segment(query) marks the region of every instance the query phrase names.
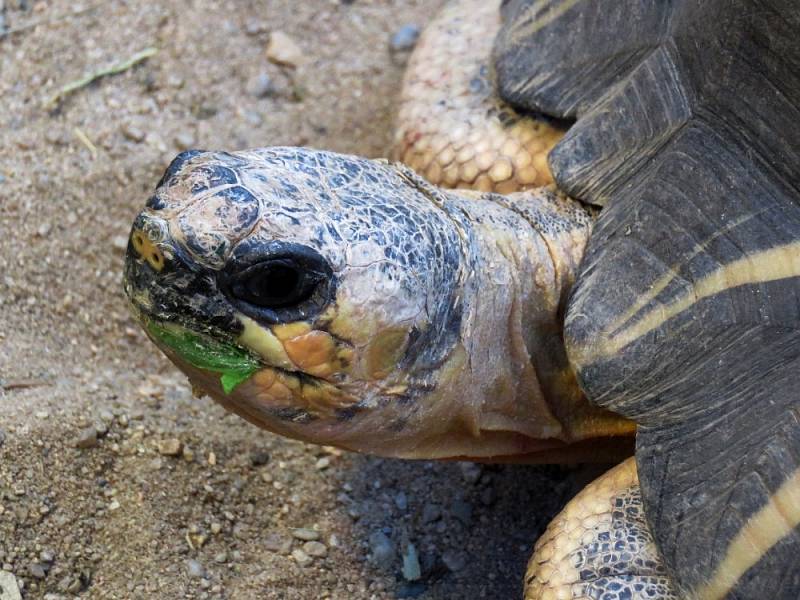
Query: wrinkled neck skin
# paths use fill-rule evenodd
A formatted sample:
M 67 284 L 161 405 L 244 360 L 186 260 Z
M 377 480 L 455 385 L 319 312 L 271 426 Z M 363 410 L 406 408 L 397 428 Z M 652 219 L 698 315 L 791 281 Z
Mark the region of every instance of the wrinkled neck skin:
M 563 344 L 561 311 L 571 287 L 594 220 L 585 208 L 552 190 L 543 189 L 503 196 L 468 192 L 446 193 L 441 205 L 458 229 L 462 240 L 461 307 L 460 335 L 438 375 L 426 417 L 431 429 L 413 451 L 414 456 L 483 458 L 524 457 L 545 462 L 561 455 L 565 444 L 630 432 L 629 425 L 615 416 L 593 407 L 586 401 L 569 366 Z M 442 431 L 437 430 L 436 423 L 442 423 Z

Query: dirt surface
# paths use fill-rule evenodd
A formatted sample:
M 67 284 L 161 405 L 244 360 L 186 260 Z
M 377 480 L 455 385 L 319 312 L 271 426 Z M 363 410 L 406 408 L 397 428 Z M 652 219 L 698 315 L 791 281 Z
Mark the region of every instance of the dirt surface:
M 423 24 L 439 2 L 374 0 L 297 2 L 289 0 L 218 2 L 203 0 L 70 2 L 66 1 L 0 0 L 0 59 L 0 570 L 12 573 L 26 598 L 429 598 L 519 598 L 522 573 L 536 537 L 572 491 L 575 478 L 556 468 L 389 461 L 347 454 L 277 438 L 227 414 L 208 399 L 192 399 L 184 378 L 150 345 L 129 316 L 121 291 L 120 272 L 130 222 L 173 155 L 186 147 L 229 149 L 282 144 L 300 144 L 373 156 L 385 154 L 403 63 L 389 52 L 390 35 L 406 23 Z M 158 53 L 136 66 L 88 85 L 47 106 L 59 89 L 93 71 L 115 65 L 152 46 Z M 284 31 L 302 50 L 303 65 L 284 69 L 267 61 L 266 50 L 272 31 Z M 0 598 L 14 598 L 7 587 Z

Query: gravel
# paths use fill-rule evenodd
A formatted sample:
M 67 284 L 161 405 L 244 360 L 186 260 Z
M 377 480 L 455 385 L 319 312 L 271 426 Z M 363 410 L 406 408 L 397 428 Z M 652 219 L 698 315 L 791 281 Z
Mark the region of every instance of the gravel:
M 163 455 L 176 457 L 182 454 L 183 444 L 179 439 L 173 438 L 169 438 L 161 441 L 158 444 L 158 452 Z
M 461 499 L 455 499 L 450 508 L 450 514 L 465 526 L 469 526 L 472 520 L 473 509 L 471 504 Z
M 278 90 L 275 83 L 268 73 L 261 73 L 249 80 L 247 87 L 248 93 L 258 98 L 264 98 L 275 95 Z
M 390 38 L 389 47 L 392 52 L 407 52 L 413 49 L 419 37 L 421 31 L 419 26 L 415 24 L 405 24 L 395 31 Z
M 310 541 L 303 544 L 303 551 L 310 556 L 313 557 L 319 558 L 327 556 L 328 551 L 326 546 L 322 543 L 317 541 Z
M 198 560 L 190 559 L 186 561 L 187 575 L 188 573 L 189 577 L 196 578 L 206 578 L 207 574 L 205 569 L 203 565 Z
M 304 61 L 304 55 L 302 50 L 291 36 L 281 30 L 276 30 L 271 33 L 269 43 L 266 50 L 266 55 L 267 59 L 276 64 L 292 67 L 296 67 Z
M 442 558 L 443 563 L 447 566 L 448 569 L 455 572 L 460 571 L 466 566 L 467 562 L 466 557 L 464 553 L 456 550 L 448 550 L 443 553 Z
M 308 541 L 314 541 L 319 540 L 321 536 L 320 532 L 311 529 L 303 528 L 297 528 L 291 532 L 293 537 L 299 540 Z
M 437 504 L 431 503 L 426 503 L 423 508 L 422 515 L 421 519 L 423 524 L 429 524 L 434 522 L 440 519 L 442 515 L 441 507 Z
M 389 570 L 393 567 L 396 556 L 396 550 L 390 538 L 384 533 L 380 531 L 370 535 L 369 540 L 369 544 L 372 562 L 379 567 L 385 570 Z
M 22 597 L 19 588 L 16 578 L 12 573 L 2 570 L 0 570 L 0 600 L 21 600 Z
M 322 449 L 273 436 L 230 414 L 207 398 L 193 398 L 186 380 L 152 345 L 131 317 L 120 284 L 124 247 L 132 221 L 177 150 L 191 147 L 229 150 L 273 144 L 300 144 L 376 157 L 386 155 L 402 68 L 387 49 L 387 36 L 404 23 L 422 23 L 441 2 L 375 0 L 356 3 L 271 1 L 228 5 L 198 0 L 189 12 L 181 2 L 99 2 L 86 14 L 50 21 L 73 11 L 72 1 L 54 0 L 19 10 L 17 2 L 6 3 L 6 17 L 12 25 L 42 18 L 42 24 L 0 41 L 0 147 L 11 150 L 0 154 L 0 378 L 5 382 L 32 381 L 35 387 L 0 388 L 0 422 L 7 437 L 0 447 L 0 567 L 5 573 L 2 600 L 17 599 L 20 586 L 27 600 L 47 597 L 302 600 L 311 597 L 389 600 L 401 595 L 436 600 L 464 597 L 507 600 L 517 595 L 530 545 L 569 494 L 564 472 L 545 468 L 484 466 L 476 484 L 467 482 L 459 464 L 377 459 Z M 41 110 L 41 102 L 65 84 L 99 68 L 125 59 L 152 44 L 159 54 L 134 68 L 76 91 L 53 113 Z M 264 56 L 270 31 L 285 31 L 301 48 L 306 59 L 296 68 L 274 65 Z M 288 92 L 261 99 L 250 94 L 243 83 L 263 72 L 279 86 L 302 87 L 302 101 L 290 101 Z M 420 580 L 407 582 L 400 573 L 409 540 L 419 552 Z M 461 550 L 471 562 L 456 576 L 441 563 L 443 552 Z M 449 510 L 456 496 L 474 508 L 467 528 Z M 177 440 L 184 446 L 178 454 L 161 454 L 161 441 Z M 326 557 L 312 557 L 303 545 L 313 541 L 326 545 Z M 298 539 L 291 534 L 297 527 L 317 531 L 319 539 Z M 32 563 L 50 569 L 42 580 L 28 573 Z M 427 504 L 447 508 L 423 523 Z M 304 569 L 291 554 L 301 550 L 313 563 Z M 204 566 L 205 578 L 191 575 L 190 559 Z M 263 449 L 271 458 L 256 466 L 249 457 Z M 481 501 L 484 489 L 496 490 L 491 507 Z M 253 19 L 260 24 L 249 33 L 244 26 Z M 369 540 L 378 531 L 383 536 L 374 547 Z M 53 552 L 53 563 L 41 556 L 44 549 Z M 402 490 L 408 506 L 396 501 Z M 383 555 L 380 566 L 369 557 Z
M 409 543 L 403 555 L 402 576 L 408 581 L 415 581 L 420 579 L 421 575 L 421 568 L 418 554 L 416 548 L 413 544 Z
M 313 558 L 304 551 L 300 549 L 296 549 L 292 551 L 291 555 L 294 560 L 299 566 L 304 567 L 309 567 L 313 562 Z
M 85 428 L 80 432 L 75 440 L 74 444 L 77 448 L 84 449 L 88 449 L 97 446 L 98 442 L 98 433 L 95 427 L 91 426 Z

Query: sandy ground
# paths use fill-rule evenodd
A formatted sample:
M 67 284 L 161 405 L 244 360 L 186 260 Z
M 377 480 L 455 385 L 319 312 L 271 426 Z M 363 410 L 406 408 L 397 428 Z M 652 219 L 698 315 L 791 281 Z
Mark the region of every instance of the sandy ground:
M 47 2 L 0 0 L 5 29 L 24 28 L 0 38 L 0 570 L 13 574 L 25 598 L 212 598 L 349 599 L 417 597 L 431 599 L 520 597 L 522 571 L 538 534 L 574 489 L 574 477 L 557 468 L 390 461 L 340 453 L 277 438 L 227 414 L 208 399 L 192 399 L 183 377 L 149 344 L 129 316 L 121 293 L 120 272 L 129 224 L 173 154 L 187 147 L 231 149 L 278 144 L 301 144 L 373 156 L 385 154 L 403 63 L 389 52 L 389 36 L 405 23 L 423 24 L 440 2 L 373 0 L 296 2 L 288 0 L 213 2 L 209 0 Z M 159 52 L 141 65 L 82 88 L 50 108 L 44 105 L 64 84 L 119 62 L 150 46 Z M 264 52 L 272 31 L 284 31 L 300 45 L 306 62 L 290 72 L 269 63 Z M 14 598 L 7 588 L 0 599 Z

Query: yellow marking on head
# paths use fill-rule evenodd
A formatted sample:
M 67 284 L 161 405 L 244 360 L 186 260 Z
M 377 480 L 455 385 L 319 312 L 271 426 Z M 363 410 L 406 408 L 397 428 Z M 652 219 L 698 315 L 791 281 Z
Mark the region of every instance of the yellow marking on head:
M 244 328 L 244 332 L 238 337 L 238 342 L 257 353 L 267 361 L 270 365 L 290 370 L 294 370 L 295 366 L 290 359 L 279 339 L 267 328 L 260 325 L 248 317 L 243 315 L 237 315 Z
M 669 303 L 652 309 L 636 322 L 607 339 L 600 338 L 599 342 L 577 353 L 576 359 L 579 364 L 587 364 L 605 357 L 612 356 L 624 347 L 657 328 L 673 317 L 684 311 L 700 300 L 739 286 L 756 283 L 762 283 L 800 276 L 800 241 L 754 253 L 722 266 L 696 281 L 691 289 Z
M 131 234 L 131 240 L 134 251 L 150 265 L 155 271 L 159 272 L 164 268 L 165 260 L 163 253 L 142 231 L 136 230 Z
M 392 327 L 376 334 L 367 351 L 366 360 L 367 375 L 373 379 L 382 379 L 388 376 L 397 366 L 405 351 L 408 338 L 408 330 L 401 327 Z
M 725 556 L 718 566 L 710 581 L 693 595 L 702 600 L 714 600 L 724 598 L 733 588 L 745 572 L 761 560 L 768 551 L 783 538 L 791 533 L 800 523 L 800 469 L 796 469 L 793 473 L 769 499 L 768 503 L 749 519 L 728 546 Z

